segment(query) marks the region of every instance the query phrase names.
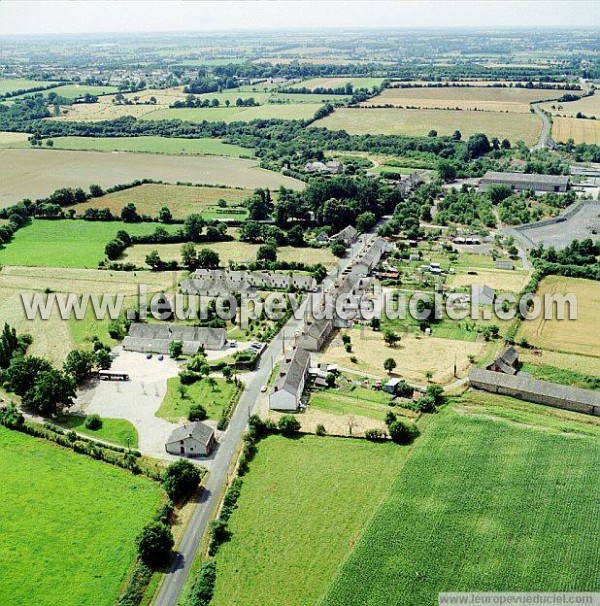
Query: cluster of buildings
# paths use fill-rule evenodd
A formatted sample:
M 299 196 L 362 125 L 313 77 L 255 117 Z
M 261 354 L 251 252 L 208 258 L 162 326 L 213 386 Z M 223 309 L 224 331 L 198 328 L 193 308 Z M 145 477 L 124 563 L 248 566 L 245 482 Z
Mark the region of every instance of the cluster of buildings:
M 341 162 L 333 161 L 322 162 L 320 161 L 313 161 L 306 164 L 304 168 L 305 172 L 310 173 L 325 174 L 329 174 L 333 175 L 338 174 L 342 174 L 344 170 L 344 166 Z

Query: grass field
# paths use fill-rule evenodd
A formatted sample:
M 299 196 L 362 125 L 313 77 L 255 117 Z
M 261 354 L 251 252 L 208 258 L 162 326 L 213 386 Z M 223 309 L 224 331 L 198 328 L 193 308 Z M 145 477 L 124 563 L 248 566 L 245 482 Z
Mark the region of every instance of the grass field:
M 377 420 L 383 420 L 386 414 L 390 409 L 389 404 L 391 399 L 390 395 L 385 392 L 359 387 L 354 388 L 356 389 L 326 390 L 312 392 L 309 403 L 312 408 L 336 414 L 345 415 L 354 415 L 361 416 Z
M 97 268 L 99 262 L 105 258 L 104 249 L 106 244 L 122 229 L 133 235 L 151 234 L 156 228 L 156 224 L 150 223 L 92 222 L 77 220 L 35 220 L 32 224 L 19 230 L 11 242 L 0 249 L 0 264 L 4 265 L 69 268 Z M 176 230 L 178 225 L 167 226 L 167 230 Z
M 569 320 L 567 313 L 565 320 L 551 319 L 545 320 L 542 312 L 536 320 L 522 322 L 518 335 L 518 339 L 525 337 L 529 343 L 538 347 L 545 349 L 568 353 L 581 354 L 594 357 L 596 365 L 600 364 L 600 324 L 597 317 L 597 311 L 600 304 L 600 284 L 595 281 L 555 276 L 548 276 L 542 280 L 536 294 L 542 296 L 554 294 L 564 294 L 571 293 L 575 295 L 577 302 L 577 320 Z
M 380 133 L 385 134 L 402 134 L 412 136 L 426 136 L 433 128 L 441 135 L 451 135 L 455 130 L 459 130 L 465 138 L 473 134 L 482 132 L 491 137 L 506 138 L 513 142 L 522 140 L 527 144 L 532 144 L 537 141 L 541 130 L 542 122 L 538 117 L 532 114 L 513 114 L 494 112 L 435 110 L 428 109 L 414 110 L 391 108 L 370 109 L 366 108 L 340 108 L 328 116 L 316 122 L 315 126 L 325 127 L 334 130 L 344 130 L 352 134 Z
M 526 364 L 539 365 L 543 365 L 593 376 L 600 378 L 600 365 L 596 357 L 573 354 L 547 350 L 541 351 L 541 355 L 534 355 L 530 350 L 520 350 L 520 360 Z
M 595 120 L 557 117 L 553 117 L 552 132 L 552 138 L 559 142 L 566 142 L 571 138 L 576 143 L 600 144 L 600 120 Z
M 527 271 L 513 270 L 477 269 L 477 275 L 470 275 L 465 272 L 460 272 L 449 276 L 446 282 L 446 286 L 453 288 L 458 288 L 469 287 L 473 285 L 478 285 L 485 284 L 498 291 L 508 291 L 516 293 L 520 292 L 527 282 L 531 273 Z
M 44 93 L 46 95 L 51 92 L 54 92 L 60 96 L 69 99 L 75 99 L 83 97 L 87 94 L 96 96 L 112 94 L 118 92 L 118 88 L 114 86 L 81 85 L 74 84 L 69 84 L 61 86 L 49 90 Z
M 105 153 L 89 151 L 75 151 L 40 149 L 0 149 L 0 164 L 2 168 L 3 187 L 0 193 L 0 207 L 16 203 L 24 198 L 36 199 L 45 196 L 62 187 L 81 187 L 86 189 L 95 182 L 104 188 L 145 178 L 170 182 L 208 184 L 249 188 L 268 187 L 274 191 L 281 185 L 296 190 L 304 189 L 303 182 L 258 167 L 254 160 L 213 156 L 195 157 L 182 157 L 135 153 Z
M 230 519 L 231 540 L 222 546 L 217 557 L 217 578 L 213 606 L 303 606 L 316 603 L 327 587 L 333 574 L 350 553 L 381 500 L 386 497 L 391 483 L 406 459 L 408 448 L 385 444 L 375 444 L 362 440 L 306 436 L 292 440 L 273 435 L 259 444 L 258 453 L 244 482 L 238 508 Z
M 92 430 L 85 427 L 85 417 L 76 415 L 69 415 L 61 417 L 57 420 L 58 424 L 63 427 L 94 438 L 130 448 L 137 448 L 138 444 L 138 434 L 133 424 L 126 420 L 120 419 L 102 418 L 102 428 L 96 430 Z
M 3 572 L 0 584 L 0 603 L 14 606 L 56 606 L 111 606 L 116 602 L 123 582 L 136 554 L 135 537 L 154 514 L 161 500 L 161 491 L 156 483 L 130 473 L 19 433 L 0 427 L 0 474 L 3 480 L 2 529 L 0 536 L 0 564 Z
M 363 103 L 364 106 L 390 105 L 405 107 L 409 106 L 422 108 L 441 109 L 480 110 L 495 112 L 530 113 L 529 104 L 533 101 L 560 97 L 561 92 L 546 90 L 534 90 L 519 88 L 449 87 L 439 88 L 435 87 L 427 88 L 400 88 L 386 89 L 379 95 Z
M 479 409 L 445 410 L 432 421 L 424 436 L 419 439 L 384 504 L 380 507 L 347 561 L 340 568 L 326 594 L 318 603 L 327 606 L 433 604 L 441 591 L 595 591 L 600 570 L 596 537 L 600 531 L 599 516 L 591 514 L 598 506 L 598 426 L 572 420 L 578 416 L 547 416 L 545 408 L 525 405 L 510 411 L 510 399 L 498 399 Z
M 561 116 L 574 117 L 580 112 L 589 117 L 595 117 L 600 119 L 600 94 L 595 94 L 576 101 L 559 103 L 560 102 L 552 102 L 544 103 L 541 107 L 550 112 Z
M 223 379 L 216 379 L 217 383 L 213 390 L 206 380 L 202 380 L 186 387 L 187 391 L 183 398 L 179 392 L 180 382 L 178 376 L 167 380 L 167 393 L 156 415 L 168 421 L 175 423 L 187 418 L 191 406 L 195 404 L 202 404 L 206 410 L 209 418 L 218 421 L 229 405 L 237 391 L 237 387 L 232 383 L 228 383 Z
M 54 138 L 54 147 L 59 149 L 76 150 L 111 151 L 120 151 L 158 153 L 174 155 L 213 155 L 237 157 L 244 156 L 249 157 L 254 155 L 252 149 L 224 143 L 217 139 L 203 138 L 196 139 L 176 138 L 171 138 L 156 136 L 128 137 L 110 137 L 106 138 L 69 136 Z M 2 137 L 0 133 L 0 146 L 2 146 Z
M 4 148 L 21 147 L 26 147 L 29 145 L 27 141 L 29 135 L 25 133 L 6 132 L 0 131 L 0 149 Z
M 26 79 L 0 79 L 0 95 L 19 90 L 31 89 L 52 84 L 50 81 L 37 81 Z
M 109 208 L 113 214 L 119 216 L 123 207 L 130 203 L 135 204 L 138 213 L 156 217 L 163 206 L 167 206 L 175 219 L 183 219 L 193 213 L 201 213 L 207 220 L 217 218 L 233 218 L 241 220 L 247 216 L 247 209 L 239 204 L 252 195 L 252 190 L 214 187 L 182 186 L 159 184 L 144 184 L 137 187 L 124 190 L 91 200 L 76 207 L 77 213 L 81 215 L 89 208 Z M 216 203 L 222 199 L 227 202 L 228 208 L 220 208 Z
M 227 264 L 228 261 L 241 262 L 255 261 L 260 244 L 250 244 L 237 241 L 230 242 L 218 242 L 199 246 L 203 248 L 209 248 L 219 254 L 221 264 Z M 328 268 L 336 266 L 336 259 L 329 249 L 281 247 L 277 249 L 277 260 L 288 261 L 299 261 L 308 264 L 314 264 L 321 263 Z M 152 250 L 157 250 L 163 261 L 181 259 L 181 244 L 147 245 L 136 245 L 126 250 L 123 255 L 123 260 L 134 263 L 140 266 L 144 266 L 146 257 Z M 0 263 L 2 258 L 0 254 Z
M 600 377 L 596 377 L 592 375 L 587 375 L 583 373 L 567 369 L 559 368 L 543 364 L 523 363 L 521 369 L 522 371 L 527 372 L 532 376 L 537 379 L 585 389 L 600 390 Z
M 319 77 L 306 80 L 293 85 L 294 88 L 307 88 L 312 90 L 316 88 L 337 88 L 344 86 L 348 83 L 351 83 L 356 90 L 362 88 L 371 90 L 375 86 L 380 86 L 384 79 L 382 78 L 356 77 Z

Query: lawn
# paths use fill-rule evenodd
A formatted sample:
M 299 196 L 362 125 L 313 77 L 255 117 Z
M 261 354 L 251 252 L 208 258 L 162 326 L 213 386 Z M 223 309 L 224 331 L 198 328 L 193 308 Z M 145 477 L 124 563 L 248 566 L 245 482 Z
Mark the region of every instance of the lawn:
M 253 149 L 224 143 L 220 139 L 202 138 L 193 139 L 183 138 L 171 138 L 156 136 L 126 137 L 85 137 L 69 136 L 53 138 L 54 148 L 73 150 L 117 151 L 159 153 L 173 155 L 213 155 L 237 157 L 244 156 L 248 157 L 253 156 Z M 0 145 L 2 145 L 2 138 L 0 134 Z
M 584 143 L 600 145 L 600 121 L 596 120 L 569 118 L 557 117 L 553 117 L 552 136 L 557 142 L 566 142 L 572 138 L 576 144 Z
M 206 220 L 232 218 L 242 221 L 247 215 L 247 209 L 240 204 L 252 195 L 253 190 L 216 187 L 186 186 L 159 184 L 144 184 L 137 187 L 124 190 L 93 199 L 76 207 L 77 213 L 82 216 L 88 208 L 109 208 L 113 214 L 119 216 L 123 207 L 130 203 L 135 204 L 138 213 L 156 217 L 163 206 L 167 206 L 175 219 L 184 219 L 192 213 L 201 213 Z M 227 206 L 222 208 L 217 204 L 219 200 L 227 201 Z
M 167 380 L 167 392 L 156 415 L 170 422 L 178 422 L 187 417 L 190 407 L 195 404 L 202 404 L 206 410 L 210 419 L 219 420 L 239 390 L 234 383 L 228 383 L 223 379 L 216 379 L 217 383 L 213 389 L 205 379 L 185 387 L 186 391 L 183 398 L 179 390 L 180 382 L 178 376 Z
M 320 391 L 314 391 L 311 395 L 309 404 L 312 408 L 340 415 L 357 415 L 381 421 L 390 409 L 391 396 L 385 392 L 355 386 L 354 389 L 344 388 L 336 390 L 329 389 Z
M 80 220 L 41 220 L 37 219 L 30 225 L 19 230 L 11 242 L 0 249 L 0 264 L 5 265 L 76 268 L 96 268 L 99 262 L 105 258 L 104 249 L 106 244 L 115 237 L 118 231 L 124 229 L 132 235 L 139 235 L 153 233 L 157 224 L 149 223 L 91 222 Z M 171 231 L 179 226 L 167 226 Z
M 316 603 L 329 584 L 332 576 L 348 556 L 380 502 L 386 497 L 391 483 L 406 459 L 409 448 L 387 444 L 376 444 L 362 440 L 308 436 L 291 440 L 273 435 L 260 443 L 257 454 L 244 481 L 239 507 L 230 518 L 231 540 L 223 545 L 217 557 L 217 576 L 213 606 L 303 606 Z
M 111 606 L 115 604 L 126 576 L 136 554 L 135 537 L 154 514 L 162 499 L 160 487 L 150 480 L 16 432 L 0 427 L 0 474 L 3 480 L 3 491 L 0 542 L 0 563 L 3 573 L 0 582 L 0 603 L 13 606 Z
M 441 591 L 595 591 L 600 570 L 597 536 L 600 531 L 599 516 L 594 514 L 600 496 L 598 470 L 598 427 L 576 422 L 577 415 L 564 419 L 555 416 L 546 418 L 544 407 L 531 406 L 510 412 L 504 406 L 504 399 L 498 399 L 497 404 L 483 409 L 446 410 L 437 416 L 416 444 L 411 456 L 400 472 L 387 499 L 375 515 L 347 561 L 340 567 L 325 597 L 318 603 L 328 606 L 433 604 Z M 492 414 L 495 409 L 506 417 L 527 418 L 535 424 L 527 425 Z M 578 433 L 574 436 L 560 430 L 563 425 Z
M 77 415 L 68 415 L 59 418 L 57 422 L 60 426 L 95 438 L 122 446 L 132 448 L 137 448 L 138 444 L 138 434 L 133 424 L 126 420 L 120 419 L 102 418 L 102 427 L 97 430 L 92 430 L 85 427 L 85 417 Z
M 460 130 L 464 139 L 475 133 L 484 133 L 490 137 L 507 138 L 513 143 L 521 139 L 528 145 L 537 142 L 543 122 L 534 114 L 517 114 L 494 112 L 438 110 L 433 109 L 363 108 L 338 108 L 334 113 L 316 122 L 315 126 L 325 127 L 331 130 L 344 130 L 352 134 L 368 134 L 373 133 L 415 136 L 426 136 L 433 128 L 441 135 L 450 135 L 456 130 Z

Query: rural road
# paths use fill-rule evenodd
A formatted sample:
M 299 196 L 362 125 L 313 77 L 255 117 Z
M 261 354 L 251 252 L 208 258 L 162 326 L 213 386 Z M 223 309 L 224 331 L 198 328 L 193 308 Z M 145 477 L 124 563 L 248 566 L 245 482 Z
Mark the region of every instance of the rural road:
M 258 368 L 254 373 L 252 379 L 246 383 L 246 387 L 232 416 L 228 429 L 225 433 L 214 457 L 209 477 L 170 567 L 154 600 L 154 606 L 176 606 L 199 547 L 200 542 L 217 507 L 227 482 L 227 473 L 238 449 L 249 418 L 254 413 L 257 406 L 262 386 L 268 382 L 273 368 L 282 354 L 286 345 L 294 339 L 295 333 L 302 327 L 304 308 L 304 304 L 301 308 L 300 319 L 291 318 L 273 340 L 262 356 Z M 323 285 L 330 283 L 351 261 L 363 249 L 363 242 L 359 241 L 351 249 L 349 254 L 339 262 L 324 280 Z
M 548 142 L 550 138 L 551 128 L 551 124 L 549 118 L 535 103 L 530 106 L 533 108 L 535 114 L 539 116 L 542 119 L 543 125 L 538 142 L 532 149 L 542 149 L 548 147 Z

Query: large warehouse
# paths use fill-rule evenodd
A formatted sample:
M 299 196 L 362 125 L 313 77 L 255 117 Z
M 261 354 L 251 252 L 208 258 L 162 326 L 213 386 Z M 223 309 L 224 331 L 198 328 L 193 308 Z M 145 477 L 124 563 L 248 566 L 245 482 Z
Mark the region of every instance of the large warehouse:
M 550 192 L 563 193 L 567 191 L 571 180 L 568 176 L 556 175 L 546 175 L 510 172 L 502 172 L 488 171 L 482 178 L 479 184 L 479 191 L 486 191 L 492 185 L 507 185 L 516 191 L 532 190 L 535 192 Z

